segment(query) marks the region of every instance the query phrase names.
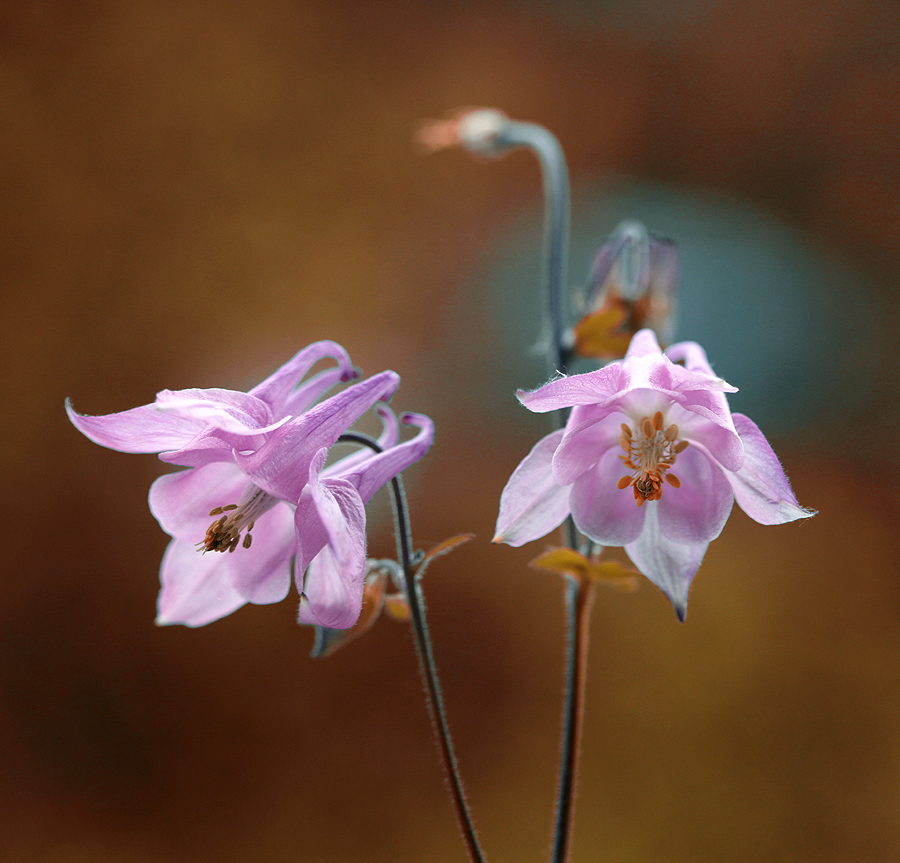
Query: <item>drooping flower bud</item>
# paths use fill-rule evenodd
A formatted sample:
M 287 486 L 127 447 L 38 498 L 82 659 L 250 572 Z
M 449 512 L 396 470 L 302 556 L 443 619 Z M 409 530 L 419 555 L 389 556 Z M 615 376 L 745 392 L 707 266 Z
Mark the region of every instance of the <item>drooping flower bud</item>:
M 611 359 L 623 356 L 634 333 L 644 328 L 653 329 L 662 343 L 670 341 L 674 319 L 674 297 L 678 274 L 678 255 L 676 246 L 672 241 L 651 235 L 640 222 L 626 221 L 619 225 L 595 257 L 586 289 L 585 303 L 586 315 L 574 326 L 575 348 L 579 355 L 590 358 Z

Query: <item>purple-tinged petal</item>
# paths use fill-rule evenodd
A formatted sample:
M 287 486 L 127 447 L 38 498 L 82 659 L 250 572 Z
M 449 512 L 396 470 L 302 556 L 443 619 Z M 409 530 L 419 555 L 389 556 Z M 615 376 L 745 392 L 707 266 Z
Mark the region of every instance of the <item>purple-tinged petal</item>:
M 160 575 L 162 586 L 158 601 L 158 612 L 156 621 L 158 625 L 181 624 L 192 627 L 201 626 L 226 616 L 245 604 L 246 600 L 234 589 L 227 574 L 224 560 L 220 554 L 201 555 L 190 542 L 175 539 L 170 543 L 163 558 Z
M 628 388 L 630 380 L 629 373 L 621 363 L 613 363 L 603 368 L 592 372 L 564 377 L 551 381 L 533 392 L 518 390 L 517 396 L 522 404 L 533 412 L 542 413 L 579 405 L 606 405 L 617 397 Z
M 570 504 L 573 518 L 578 529 L 596 543 L 607 546 L 622 546 L 637 539 L 643 527 L 646 504 L 638 508 L 631 486 L 621 490 L 617 484 L 618 480 L 629 472 L 622 464 L 615 449 L 608 449 L 596 466 L 582 475 L 571 487 Z
M 157 394 L 155 406 L 158 411 L 188 419 L 198 420 L 209 426 L 233 435 L 252 435 L 268 433 L 280 427 L 288 418 L 273 419 L 269 404 L 246 393 L 222 389 L 186 389 L 177 391 L 164 390 Z
M 303 562 L 316 558 L 319 562 L 307 572 L 302 592 L 307 602 L 301 605 L 299 616 L 300 622 L 340 629 L 351 627 L 360 614 L 365 571 L 365 511 L 363 502 L 356 488 L 346 480 L 335 478 L 320 479 L 318 475 L 326 454 L 324 448 L 317 453 L 310 466 L 307 500 L 315 512 L 327 538 L 324 546 L 314 551 L 315 545 L 309 543 L 308 530 L 310 507 L 298 505 L 295 520 L 299 545 L 297 559 L 298 574 Z
M 236 453 L 235 458 L 239 466 L 257 485 L 278 498 L 292 502 L 297 500 L 308 480 L 310 462 L 318 449 L 330 447 L 357 419 L 377 402 L 389 399 L 399 384 L 399 376 L 391 371 L 386 371 L 349 387 L 316 406 L 301 416 L 291 420 L 271 434 L 266 443 L 253 453 Z
M 758 427 L 745 415 L 737 413 L 733 415 L 736 428 L 743 442 L 745 455 L 742 468 L 734 473 L 726 473 L 739 506 L 753 519 L 762 524 L 779 524 L 814 515 L 815 511 L 803 508 L 798 503 L 779 460 Z
M 207 427 L 182 448 L 159 454 L 160 460 L 169 464 L 187 467 L 196 467 L 216 462 L 227 462 L 234 463 L 234 450 L 248 451 L 257 449 L 265 440 L 265 435 L 253 436 L 233 435 L 214 428 Z
M 553 479 L 552 464 L 553 455 L 563 437 L 563 429 L 553 432 L 540 440 L 514 471 L 502 493 L 494 543 L 503 542 L 516 547 L 546 535 L 558 527 L 569 513 L 569 488 L 561 486 Z
M 101 445 L 121 452 L 140 453 L 157 453 L 169 450 L 175 450 L 185 446 L 205 427 L 202 421 L 161 413 L 152 405 L 145 405 L 122 412 L 99 416 L 81 415 L 74 411 L 68 398 L 65 406 L 71 422 L 91 440 Z
M 712 421 L 698 412 L 695 405 L 688 408 L 676 403 L 666 413 L 666 422 L 677 424 L 679 439 L 687 440 L 693 444 L 701 444 L 721 466 L 730 471 L 739 469 L 744 460 L 744 446 L 734 426 L 729 412 L 723 424 Z
M 233 553 L 225 553 L 230 579 L 235 589 L 245 600 L 257 604 L 267 604 L 282 601 L 288 594 L 291 578 L 291 560 L 296 550 L 296 531 L 293 511 L 289 506 L 279 503 L 259 517 L 252 530 L 252 546 L 248 549 L 239 545 Z
M 216 519 L 208 514 L 214 508 L 237 503 L 251 482 L 234 463 L 214 463 L 161 476 L 152 484 L 149 495 L 149 507 L 164 531 L 174 537 L 193 543 L 203 542 L 208 526 Z
M 395 476 L 423 457 L 432 444 L 434 435 L 434 425 L 431 419 L 424 415 L 408 413 L 402 416 L 402 421 L 406 424 L 413 424 L 419 427 L 419 433 L 411 439 L 372 456 L 359 466 L 350 471 L 341 471 L 337 476 L 350 482 L 358 491 L 363 502 L 367 503 L 377 491 Z
M 691 582 L 704 557 L 708 544 L 704 542 L 684 544 L 676 542 L 665 536 L 659 528 L 656 502 L 649 502 L 641 508 L 647 510 L 644 528 L 636 541 L 626 545 L 627 553 L 640 572 L 663 591 L 672 603 L 680 620 L 683 621 L 686 613 L 688 593 Z
M 620 413 L 609 414 L 605 410 L 596 414 L 602 417 L 598 420 L 590 416 L 578 423 L 572 422 L 577 418 L 574 412 L 568 424 L 563 438 L 553 458 L 553 469 L 555 481 L 561 485 L 570 485 L 595 464 L 611 448 L 615 448 L 618 454 L 624 454 L 618 447 L 618 442 L 622 433 L 621 425 L 628 417 Z M 589 410 L 580 409 L 578 418 L 589 414 Z
M 356 451 L 342 458 L 323 469 L 321 474 L 323 477 L 347 474 L 352 472 L 376 456 L 378 454 L 366 445 L 352 444 L 359 447 Z M 377 438 L 376 442 L 383 450 L 395 446 L 399 437 L 399 421 L 391 409 L 385 405 L 378 405 L 375 409 L 383 423 L 382 434 Z
M 670 374 L 676 375 L 682 383 L 681 388 L 688 386 L 693 382 L 705 388 L 731 392 L 738 392 L 737 388 L 732 386 L 719 377 L 714 371 L 708 361 L 705 350 L 695 342 L 681 342 L 672 345 L 665 350 L 666 367 L 670 369 Z M 681 361 L 684 365 L 677 365 Z
M 625 357 L 626 361 L 632 358 L 650 356 L 657 357 L 663 355 L 654 331 L 648 328 L 639 331 L 633 336 Z
M 284 406 L 294 388 L 317 361 L 326 358 L 337 359 L 342 381 L 352 379 L 355 375 L 350 359 L 345 349 L 333 341 L 321 341 L 312 344 L 300 351 L 268 378 L 249 391 L 249 394 L 262 400 L 270 406 L 274 416 L 279 417 L 293 412 L 285 410 Z
M 677 489 L 667 482 L 663 489 L 661 498 L 657 503 L 659 527 L 663 535 L 676 542 L 686 544 L 711 541 L 720 534 L 730 514 L 734 500 L 733 492 L 724 471 L 697 447 L 689 447 L 677 456 L 672 472 L 681 483 Z
M 346 380 L 346 371 L 340 367 L 325 370 L 314 376 L 294 389 L 283 402 L 279 412 L 281 416 L 297 416 L 305 412 L 317 402 L 333 387 L 339 383 Z

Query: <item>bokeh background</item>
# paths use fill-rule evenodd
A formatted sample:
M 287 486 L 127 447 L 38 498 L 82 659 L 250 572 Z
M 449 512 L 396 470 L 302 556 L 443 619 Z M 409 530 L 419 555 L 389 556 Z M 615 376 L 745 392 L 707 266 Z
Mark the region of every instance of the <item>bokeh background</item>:
M 539 170 L 526 153 L 483 164 L 452 151 L 425 157 L 411 143 L 420 121 L 463 105 L 489 105 L 554 129 L 570 157 L 575 203 L 571 282 L 581 284 L 593 248 L 626 216 L 680 241 L 683 266 L 679 336 L 704 342 L 718 372 L 742 389 L 731 402 L 757 419 L 783 459 L 801 503 L 821 511 L 806 523 L 763 528 L 736 511 L 696 577 L 685 625 L 651 584 L 632 595 L 603 590 L 594 610 L 588 701 L 572 861 L 892 861 L 900 858 L 900 574 L 897 563 L 898 329 L 900 16 L 890 0 L 471 2 L 6 0 L 0 8 L 0 155 L 4 419 L 0 628 L 0 857 L 6 861 L 438 861 L 465 860 L 440 775 L 407 627 L 388 620 L 326 661 L 309 659 L 312 633 L 295 625 L 295 601 L 246 609 L 200 630 L 153 627 L 158 564 L 167 540 L 146 509 L 146 487 L 165 467 L 152 457 L 116 454 L 89 443 L 66 422 L 62 399 L 93 415 L 148 403 L 159 388 L 252 385 L 311 340 L 338 339 L 367 373 L 394 367 L 404 379 L 393 406 L 431 413 L 439 425 L 433 453 L 407 473 L 416 542 L 424 548 L 462 530 L 478 538 L 431 568 L 425 588 L 462 770 L 490 860 L 543 861 L 549 850 L 560 710 L 563 609 L 560 582 L 526 567 L 542 543 L 517 550 L 489 545 L 499 494 L 510 472 L 547 425 L 515 404 L 514 387 L 539 385 Z M 370 546 L 380 556 L 392 548 L 383 504 L 375 504 Z

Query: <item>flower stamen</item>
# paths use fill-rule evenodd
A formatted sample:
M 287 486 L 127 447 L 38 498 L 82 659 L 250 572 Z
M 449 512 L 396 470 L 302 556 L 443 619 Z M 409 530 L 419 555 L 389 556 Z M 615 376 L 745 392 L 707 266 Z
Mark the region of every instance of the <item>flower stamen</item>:
M 674 423 L 666 427 L 662 411 L 658 411 L 651 417 L 645 416 L 637 423 L 634 431 L 623 422 L 619 442 L 627 456 L 620 456 L 625 466 L 631 469 L 634 473 L 621 477 L 616 484 L 620 490 L 632 486 L 636 503 L 640 508 L 647 500 L 652 501 L 661 499 L 663 482 L 667 481 L 673 488 L 679 488 L 682 484 L 676 475 L 667 473 L 674 463 L 678 454 L 688 446 L 689 441 L 678 441 L 678 427 Z
M 203 540 L 195 544 L 200 552 L 204 554 L 209 551 L 233 553 L 239 543 L 246 549 L 250 549 L 252 542 L 251 532 L 259 516 L 277 503 L 278 499 L 268 494 L 258 487 L 251 484 L 243 494 L 239 503 L 215 507 L 209 512 L 209 516 L 222 516 L 210 525 Z M 241 540 L 242 531 L 246 532 Z

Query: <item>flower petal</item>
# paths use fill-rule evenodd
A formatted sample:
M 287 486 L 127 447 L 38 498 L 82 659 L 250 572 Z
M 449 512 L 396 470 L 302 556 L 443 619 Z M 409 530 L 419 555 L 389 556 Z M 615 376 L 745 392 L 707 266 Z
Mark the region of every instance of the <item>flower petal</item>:
M 290 502 L 297 501 L 308 480 L 310 464 L 318 449 L 330 447 L 357 419 L 377 402 L 389 399 L 399 384 L 399 376 L 391 371 L 386 371 L 349 387 L 314 407 L 301 416 L 291 420 L 271 434 L 265 444 L 253 453 L 235 453 L 235 459 L 243 471 L 259 486 L 272 495 Z
M 596 371 L 563 377 L 552 381 L 532 392 L 518 391 L 517 396 L 522 404 L 531 411 L 542 413 L 578 405 L 606 405 L 626 390 L 630 381 L 629 372 L 622 363 L 616 362 Z
M 253 436 L 233 435 L 214 428 L 207 427 L 202 431 L 185 446 L 176 450 L 160 453 L 160 460 L 170 464 L 188 467 L 197 467 L 215 462 L 226 462 L 234 463 L 234 450 L 253 450 L 259 447 L 265 440 L 264 436 Z
M 544 536 L 558 527 L 569 513 L 569 488 L 561 486 L 553 479 L 552 464 L 553 455 L 564 435 L 563 429 L 551 433 L 540 440 L 514 471 L 502 493 L 494 543 L 504 542 L 512 546 L 519 546 Z
M 660 347 L 655 334 L 652 329 L 646 328 L 636 332 L 632 339 L 625 357 L 625 361 L 632 358 L 650 356 L 657 357 L 662 355 L 662 351 Z
M 291 579 L 291 560 L 296 551 L 296 530 L 292 508 L 280 502 L 259 517 L 252 530 L 252 546 L 248 549 L 239 545 L 233 553 L 225 553 L 229 576 L 233 586 L 245 600 L 257 604 L 268 604 L 282 601 L 289 591 Z
M 421 414 L 406 413 L 401 417 L 403 423 L 416 425 L 421 429 L 414 438 L 378 453 L 350 471 L 344 470 L 337 475 L 353 484 L 358 491 L 363 502 L 367 503 L 377 491 L 395 476 L 423 457 L 432 444 L 434 435 L 434 425 L 431 419 Z
M 736 472 L 726 474 L 739 505 L 751 518 L 762 524 L 779 524 L 814 515 L 815 511 L 801 507 L 797 501 L 780 462 L 760 430 L 748 417 L 736 412 L 733 416 L 735 425 L 743 443 L 745 455 L 742 468 Z
M 248 392 L 249 394 L 267 403 L 272 410 L 274 416 L 278 417 L 293 412 L 284 410 L 285 404 L 294 388 L 316 362 L 325 358 L 337 359 L 341 380 L 351 380 L 355 375 L 349 356 L 344 348 L 335 342 L 326 340 L 314 343 L 301 350 L 290 360 L 269 377 Z
M 635 542 L 626 545 L 627 553 L 640 572 L 661 589 L 671 601 L 680 620 L 684 621 L 690 584 L 703 559 L 708 543 L 702 542 L 684 544 L 675 542 L 664 535 L 659 528 L 656 502 L 650 502 L 641 507 L 647 511 L 643 530 Z
M 293 390 L 283 402 L 279 412 L 283 416 L 297 416 L 303 413 L 313 406 L 323 395 L 340 382 L 346 380 L 346 371 L 340 367 L 325 370 L 306 381 Z
M 734 500 L 733 492 L 724 471 L 704 452 L 699 447 L 689 447 L 677 456 L 672 472 L 681 483 L 677 489 L 666 482 L 658 506 L 658 519 L 661 532 L 671 540 L 681 543 L 709 542 L 720 534 L 730 514 Z
M 123 412 L 99 416 L 78 415 L 67 398 L 65 405 L 70 421 L 92 441 L 117 451 L 135 453 L 155 453 L 178 449 L 188 444 L 204 427 L 203 421 L 159 412 L 153 405 L 140 406 Z
M 622 546 L 637 539 L 643 527 L 646 505 L 638 507 L 631 486 L 621 490 L 617 485 L 618 480 L 627 472 L 620 461 L 616 450 L 608 448 L 595 467 L 583 474 L 571 487 L 570 502 L 573 518 L 578 529 L 596 543 L 607 546 Z
M 590 468 L 611 448 L 615 448 L 618 455 L 623 452 L 618 447 L 622 422 L 630 418 L 618 412 L 609 413 L 608 409 L 595 409 L 580 406 L 574 409 L 567 424 L 564 436 L 553 458 L 554 479 L 561 485 L 570 485 Z
M 158 613 L 156 621 L 158 625 L 181 624 L 193 627 L 201 626 L 228 615 L 247 602 L 233 587 L 226 571 L 225 562 L 220 554 L 201 555 L 191 543 L 176 539 L 169 544 L 162 562 L 160 574 L 162 587 L 158 600 Z
M 193 468 L 164 475 L 155 480 L 150 489 L 149 498 L 150 509 L 164 531 L 174 537 L 194 543 L 203 541 L 207 529 L 214 518 L 209 515 L 210 510 L 216 507 L 237 503 L 250 482 L 234 463 L 214 463 L 205 466 Z
M 298 542 L 297 568 L 298 576 L 304 563 L 311 560 L 302 591 L 306 600 L 300 607 L 299 622 L 339 629 L 351 627 L 360 615 L 365 571 L 365 511 L 363 502 L 354 486 L 345 480 L 336 478 L 319 479 L 318 473 L 323 463 L 326 452 L 324 448 L 317 453 L 310 466 L 308 492 L 302 497 L 295 514 Z M 322 526 L 310 531 L 310 522 L 317 522 Z M 317 548 L 324 534 L 325 542 Z
M 189 419 L 198 420 L 211 427 L 235 435 L 255 435 L 273 431 L 284 423 L 288 418 L 274 419 L 269 404 L 246 393 L 223 389 L 186 389 L 177 391 L 164 390 L 157 394 L 155 406 L 158 411 Z
M 666 421 L 678 425 L 679 438 L 701 444 L 722 467 L 730 471 L 738 470 L 744 462 L 744 446 L 735 428 L 730 412 L 726 404 L 727 415 L 720 413 L 714 419 L 710 419 L 711 414 L 696 404 L 679 403 L 671 406 L 666 415 Z
M 356 451 L 340 459 L 323 469 L 322 477 L 347 474 L 355 470 L 368 461 L 375 457 L 377 453 L 366 445 L 352 444 L 359 447 Z M 385 405 L 377 405 L 376 410 L 383 424 L 382 433 L 375 442 L 384 450 L 395 446 L 399 437 L 399 421 L 391 409 Z

